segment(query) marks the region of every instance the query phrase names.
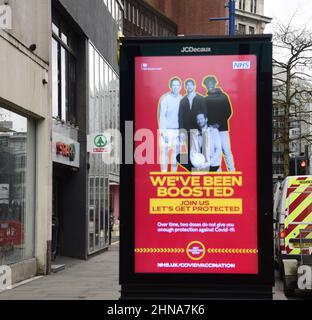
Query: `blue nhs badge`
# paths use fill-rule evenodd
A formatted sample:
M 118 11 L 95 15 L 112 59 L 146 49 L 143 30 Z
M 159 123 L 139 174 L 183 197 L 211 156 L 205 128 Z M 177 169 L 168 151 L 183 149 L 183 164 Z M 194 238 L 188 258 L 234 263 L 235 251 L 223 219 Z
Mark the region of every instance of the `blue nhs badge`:
M 249 61 L 234 61 L 233 64 L 233 69 L 250 69 L 251 65 L 251 62 Z

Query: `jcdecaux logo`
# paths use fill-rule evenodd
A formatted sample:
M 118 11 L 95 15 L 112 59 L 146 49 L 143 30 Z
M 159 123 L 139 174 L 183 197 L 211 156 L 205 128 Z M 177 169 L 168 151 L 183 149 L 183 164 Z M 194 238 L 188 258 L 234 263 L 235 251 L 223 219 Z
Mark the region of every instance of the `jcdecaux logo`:
M 190 46 L 186 46 L 181 49 L 181 53 L 202 53 L 211 52 L 211 48 L 209 47 L 196 47 Z

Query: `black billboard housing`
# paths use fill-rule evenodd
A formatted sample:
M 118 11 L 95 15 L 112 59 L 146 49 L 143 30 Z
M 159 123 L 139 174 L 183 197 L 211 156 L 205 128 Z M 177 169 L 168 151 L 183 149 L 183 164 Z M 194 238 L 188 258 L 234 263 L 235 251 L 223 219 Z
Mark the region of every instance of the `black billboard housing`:
M 256 233 L 257 261 L 256 272 L 217 273 L 195 272 L 136 272 L 140 269 L 136 263 L 136 235 L 140 230 L 137 223 L 140 216 L 135 214 L 136 210 L 136 193 L 135 164 L 129 164 L 129 155 L 123 151 L 123 161 L 120 174 L 120 271 L 121 299 L 232 299 L 272 299 L 272 288 L 274 284 L 272 210 L 272 163 L 271 158 L 272 138 L 272 49 L 271 35 L 259 35 L 255 36 L 192 37 L 140 38 L 122 38 L 120 57 L 120 81 L 121 127 L 123 141 L 129 141 L 129 136 L 126 132 L 125 122 L 133 122 L 135 127 L 136 112 L 135 99 L 136 73 L 135 62 L 138 57 L 180 57 L 205 57 L 251 55 L 255 56 L 256 61 L 255 98 L 255 154 L 256 160 L 253 165 L 256 179 Z M 241 232 L 248 232 L 248 220 Z M 241 248 L 249 248 L 248 243 L 244 243 Z M 129 147 L 134 150 L 135 142 Z M 242 67 L 248 68 L 248 64 Z

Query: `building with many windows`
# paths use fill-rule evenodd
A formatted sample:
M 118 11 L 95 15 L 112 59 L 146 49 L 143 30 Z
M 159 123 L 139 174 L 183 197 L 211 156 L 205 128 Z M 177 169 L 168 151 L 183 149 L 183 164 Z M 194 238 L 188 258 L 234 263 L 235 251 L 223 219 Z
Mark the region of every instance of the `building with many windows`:
M 272 18 L 264 16 L 264 0 L 237 0 L 235 3 L 236 8 L 235 17 L 235 23 L 236 33 L 244 35 L 245 34 L 263 34 L 266 24 L 271 22 Z
M 6 1 L 0 0 L 1 17 L 0 40 L 0 65 L 2 76 L 0 82 L 0 264 L 7 264 L 11 267 L 14 283 L 39 274 L 48 274 L 60 255 L 83 259 L 110 246 L 112 225 L 119 216 L 119 163 L 104 163 L 102 157 L 87 152 L 87 136 L 100 133 L 108 129 L 119 129 L 119 70 L 117 54 L 117 34 L 123 27 L 123 3 L 118 0 L 29 0 L 25 1 L 15 0 Z M 113 148 L 112 154 L 117 154 L 119 149 Z
M 51 108 L 49 67 L 50 57 L 51 5 L 50 1 L 41 2 L 34 0 L 24 1 L 14 0 L 6 1 L 0 0 L 1 23 L 0 32 L 0 67 L 1 71 L 0 88 L 0 265 L 9 265 L 12 272 L 12 283 L 17 282 L 38 274 L 45 274 L 47 270 L 48 258 L 47 254 L 50 240 L 50 220 L 52 208 L 52 182 L 51 137 Z
M 151 6 L 147 1 L 139 0 L 123 0 L 124 11 L 123 28 L 124 26 L 123 32 L 125 36 L 173 36 L 177 34 L 177 25 L 171 20 L 163 14 Z
M 52 102 L 53 118 L 52 137 L 53 179 L 52 258 L 57 260 L 57 256 L 68 256 L 84 259 L 96 252 L 108 248 L 110 241 L 110 233 L 114 220 L 118 219 L 119 185 L 119 163 L 105 164 L 101 155 L 87 153 L 87 136 L 94 134 L 99 134 L 109 129 L 119 129 L 119 69 L 117 59 L 117 34 L 122 28 L 123 4 L 116 0 L 94 0 L 90 1 L 80 0 L 73 1 L 67 0 L 53 0 L 52 5 Z
M 144 0 L 147 3 L 177 24 L 177 30 L 179 35 L 221 35 L 228 34 L 229 28 L 228 21 L 209 21 L 209 18 L 215 18 L 228 17 L 229 12 L 225 5 L 228 1 L 204 0 L 189 1 L 181 0 Z M 264 16 L 264 0 L 235 0 L 236 9 L 235 18 L 236 33 L 243 34 L 259 34 L 263 33 L 265 25 L 271 21 L 271 18 Z

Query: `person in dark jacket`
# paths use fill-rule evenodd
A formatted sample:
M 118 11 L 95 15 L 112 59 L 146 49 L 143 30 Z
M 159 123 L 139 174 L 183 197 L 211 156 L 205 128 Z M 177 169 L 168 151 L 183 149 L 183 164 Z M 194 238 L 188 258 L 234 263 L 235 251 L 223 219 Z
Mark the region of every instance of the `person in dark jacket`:
M 187 131 L 188 133 L 192 129 L 197 129 L 196 116 L 201 112 L 205 111 L 204 98 L 200 95 L 195 92 L 196 85 L 194 79 L 187 79 L 185 82 L 185 86 L 187 94 L 182 99 L 180 102 L 179 115 L 179 128 Z
M 207 90 L 207 95 L 204 99 L 205 103 L 206 113 L 209 120 L 209 125 L 219 130 L 221 139 L 222 151 L 224 155 L 228 171 L 233 172 L 235 171 L 234 161 L 231 149 L 230 139 L 229 132 L 229 120 L 232 115 L 232 110 L 230 101 L 228 96 L 217 86 L 218 82 L 215 76 L 208 76 L 203 79 L 203 84 Z
M 185 82 L 186 95 L 181 99 L 180 104 L 178 117 L 179 119 L 179 125 L 181 142 L 186 142 L 187 146 L 187 157 L 184 156 L 184 163 L 189 163 L 190 147 L 190 134 L 191 130 L 197 130 L 197 123 L 196 118 L 198 114 L 205 111 L 204 97 L 196 93 L 195 89 L 197 85 L 193 79 L 187 79 Z M 179 156 L 179 161 L 181 164 L 181 160 Z

